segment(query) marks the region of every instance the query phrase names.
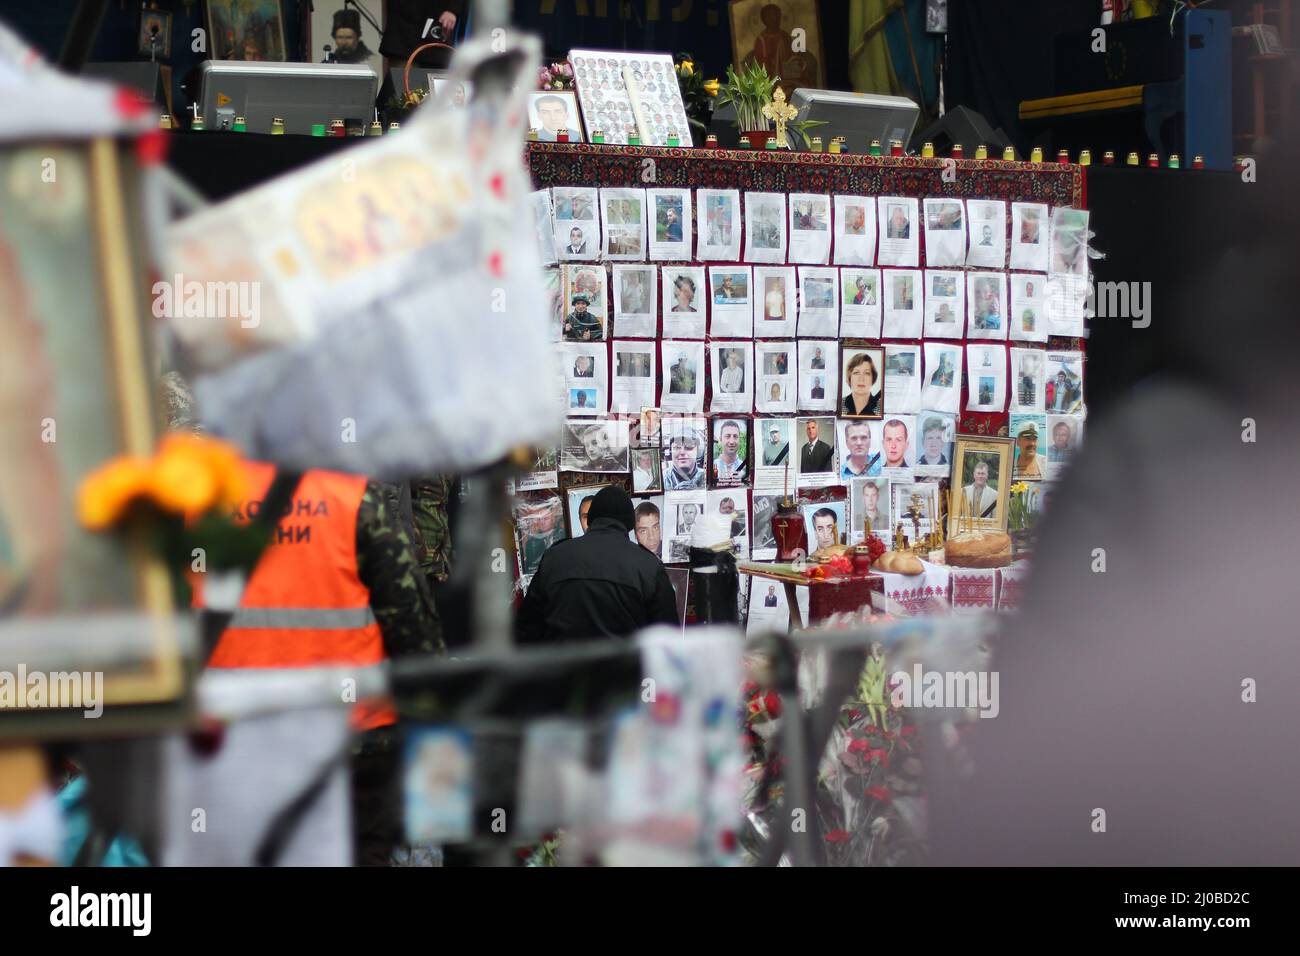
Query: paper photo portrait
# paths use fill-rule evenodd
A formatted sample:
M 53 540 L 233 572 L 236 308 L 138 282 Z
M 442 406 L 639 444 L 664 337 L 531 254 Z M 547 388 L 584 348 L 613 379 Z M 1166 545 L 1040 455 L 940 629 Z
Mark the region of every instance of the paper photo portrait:
M 1006 203 L 999 200 L 979 200 L 971 199 L 966 201 L 968 235 L 966 265 L 973 268 L 999 270 L 1006 268 Z
M 1010 278 L 1010 319 L 1009 338 L 1014 341 L 1046 342 L 1048 335 L 1048 325 L 1045 309 L 1047 290 L 1047 276 L 1042 274 L 1011 273 Z
M 554 247 L 559 258 L 565 260 L 594 260 L 598 258 L 601 250 L 598 189 L 585 187 L 556 187 L 551 190 L 554 230 Z
M 928 477 L 946 477 L 950 474 L 957 424 L 957 415 L 935 410 L 923 410 L 917 417 L 918 443 L 914 471 L 917 476 Z
M 891 513 L 894 517 L 896 529 L 901 522 L 902 529 L 909 546 L 915 545 L 929 535 L 934 527 L 935 510 L 942 514 L 941 505 L 937 504 L 939 487 L 937 481 L 893 481 L 891 485 Z
M 881 430 L 881 476 L 891 478 L 911 478 L 916 457 L 916 421 L 914 415 L 895 415 L 887 414 L 883 420 Z
M 967 411 L 1003 412 L 1007 401 L 1006 390 L 1007 360 L 1006 347 L 1002 345 L 990 345 L 968 344 L 966 348 Z
M 545 552 L 554 544 L 567 538 L 563 506 L 560 496 L 553 492 L 518 494 L 514 500 L 512 509 L 515 528 L 516 551 L 519 570 L 522 576 L 531 577 L 536 571 Z
M 538 142 L 558 142 L 558 132 L 564 129 L 567 133 L 569 143 L 585 142 L 578 116 L 578 105 L 573 91 L 538 91 L 529 93 L 528 112 L 529 126 L 537 130 Z M 437 88 L 439 81 L 434 79 L 435 93 L 440 92 Z
M 846 527 L 845 514 L 847 502 L 841 500 L 806 504 L 802 506 L 810 554 L 843 543 L 844 532 Z
M 656 407 L 643 407 L 633 430 L 634 444 L 639 446 L 659 448 L 661 441 L 662 419 L 662 412 Z
M 799 369 L 798 373 L 799 409 L 806 411 L 835 411 L 839 399 L 836 377 L 838 366 L 838 340 L 816 340 L 800 339 L 798 343 Z
M 759 338 L 793 337 L 796 331 L 797 283 L 794 267 L 778 266 L 757 266 L 753 268 L 754 310 L 754 337 Z
M 746 634 L 751 635 L 772 632 L 784 634 L 789 631 L 791 616 L 785 585 L 767 579 L 755 578 L 752 582 L 748 598 L 748 612 L 746 620 Z M 807 620 L 808 596 L 809 588 L 794 588 L 802 620 Z M 754 555 L 754 560 L 765 560 L 759 553 L 756 523 Z M 771 559 L 777 555 L 774 538 L 771 547 Z
M 608 406 L 608 370 L 606 349 L 603 344 L 565 343 L 557 347 L 559 359 L 565 380 L 567 415 L 571 417 L 604 415 Z
M 901 413 L 914 413 L 919 410 L 922 390 L 921 345 L 885 343 L 885 393 L 884 411 L 886 416 Z
M 654 188 L 646 190 L 649 236 L 649 256 L 652 260 L 688 261 L 692 258 L 693 240 L 692 231 L 693 211 L 691 190 L 675 188 Z
M 919 263 L 919 204 L 917 198 L 877 196 L 879 242 L 876 263 L 883 266 L 917 267 Z
M 641 342 L 629 340 L 615 340 L 613 350 L 613 376 L 611 392 L 611 410 L 616 413 L 628 415 L 639 415 L 643 408 L 655 405 L 657 344 L 652 341 Z
M 1049 263 L 1048 247 L 1049 213 L 1047 204 L 1011 203 L 1011 233 L 1010 266 L 1012 270 L 1047 272 Z
M 842 419 L 837 422 L 838 460 L 841 481 L 848 483 L 851 479 L 879 476 L 883 457 L 881 440 L 882 422 L 863 419 Z
M 612 265 L 614 317 L 613 333 L 622 338 L 654 338 L 658 328 L 658 270 L 653 265 Z
M 661 361 L 663 385 L 659 406 L 663 411 L 686 412 L 703 412 L 705 374 L 704 359 L 705 346 L 703 341 L 663 340 L 661 344 Z
M 748 419 L 737 416 L 720 415 L 712 417 L 712 443 L 710 471 L 710 484 L 716 487 L 744 487 L 750 479 Z
M 942 267 L 959 267 L 964 264 L 966 256 L 966 227 L 963 203 L 959 198 L 926 198 L 923 202 L 927 266 Z
M 755 491 L 751 497 L 752 503 L 751 526 L 751 555 L 754 560 L 775 560 L 777 553 L 776 539 L 771 525 L 772 517 L 776 514 L 781 496 L 777 494 L 761 494 Z
M 711 340 L 709 344 L 712 381 L 711 412 L 750 413 L 754 406 L 754 360 L 752 343 L 748 341 Z
M 664 496 L 664 526 L 663 531 L 665 547 L 663 559 L 666 563 L 685 563 L 689 561 L 690 542 L 697 522 L 702 521 L 707 505 L 707 492 L 702 486 L 699 490 L 679 491 L 667 491 Z
M 881 277 L 879 269 L 851 267 L 840 269 L 841 287 L 841 304 L 840 335 L 844 338 L 880 338 L 882 325 Z
M 543 285 L 548 304 L 548 323 L 546 332 L 547 340 L 551 342 L 561 342 L 564 320 L 570 308 L 565 297 L 565 266 L 543 267 Z
M 663 489 L 662 478 L 662 456 L 659 448 L 635 447 L 630 452 L 632 468 L 632 487 L 633 493 L 660 491 Z
M 1043 413 L 1045 409 L 1045 352 L 1037 349 L 1013 348 L 1009 349 L 1010 357 L 1012 386 L 1010 400 L 1010 412 L 1015 413 Z
M 668 338 L 704 339 L 706 332 L 707 304 L 707 293 L 704 267 L 684 266 L 663 266 L 662 271 L 662 289 L 663 335 Z
M 1013 453 L 1013 479 L 1018 480 L 1040 480 L 1045 477 L 1044 464 L 1047 448 L 1047 435 L 1046 416 L 1042 414 L 1012 412 L 1010 416 L 1009 425 L 1009 435 L 1014 440 Z
M 644 260 L 646 256 L 646 225 L 645 192 L 641 189 L 613 188 L 601 188 L 600 193 L 602 217 L 603 255 L 606 260 Z
M 841 347 L 841 370 L 838 378 L 841 391 L 839 410 L 841 416 L 859 418 L 880 418 L 884 408 L 884 353 L 882 349 L 852 346 L 846 344 Z
M 782 193 L 745 192 L 744 196 L 745 214 L 745 244 L 746 262 L 781 264 L 786 261 L 786 196 Z
M 795 348 L 795 341 L 757 341 L 754 346 L 756 367 L 755 392 L 755 409 L 761 413 L 793 413 L 797 407 Z
M 1050 246 L 1051 250 L 1049 272 L 1054 275 L 1069 275 L 1085 279 L 1088 274 L 1088 257 L 1087 253 L 1089 211 L 1057 206 L 1051 213 Z
M 883 336 L 889 338 L 918 338 L 922 336 L 924 309 L 923 274 L 921 270 L 890 269 L 882 271 L 882 280 L 884 287 Z
M 1079 352 L 1047 352 L 1046 359 L 1045 407 L 1047 412 L 1055 414 L 1077 414 L 1083 412 L 1083 355 Z
M 662 495 L 633 498 L 634 510 L 634 529 L 630 536 L 633 541 L 662 560 L 664 549 L 663 545 L 664 539 L 663 531 L 664 523 L 665 499 Z
M 706 511 L 708 515 L 729 520 L 733 554 L 742 559 L 749 558 L 749 529 L 747 496 L 743 488 L 738 490 L 724 489 L 708 491 L 706 501 Z
M 561 447 L 561 471 L 605 473 L 627 473 L 629 469 L 629 430 L 627 421 L 614 419 L 603 419 L 594 421 L 573 420 L 565 423 Z
M 795 448 L 797 467 L 797 488 L 823 487 L 840 484 L 835 451 L 835 419 L 830 416 L 802 417 L 795 419 Z
M 1089 303 L 1090 281 L 1086 276 L 1059 273 L 1050 275 L 1047 280 L 1042 313 L 1046 320 L 1047 335 L 1078 337 L 1084 335 L 1084 323 Z
M 754 423 L 754 487 L 784 491 L 788 469 L 789 487 L 793 488 L 797 474 L 795 461 L 792 454 L 792 440 L 794 433 L 795 420 L 790 418 L 757 418 Z
M 569 265 L 564 267 L 565 292 L 563 301 L 565 312 L 561 330 L 562 340 L 573 342 L 605 341 L 607 331 L 606 270 L 603 264 Z
M 563 494 L 568 503 L 569 537 L 581 537 L 585 535 L 588 524 L 588 513 L 591 509 L 591 499 L 603 488 L 608 488 L 608 485 L 583 485 L 578 488 L 570 488 Z
M 1007 335 L 1005 274 L 1000 272 L 971 272 L 966 274 L 967 282 L 967 339 L 1005 340 Z
M 1048 414 L 1046 418 L 1047 432 L 1046 477 L 1051 478 L 1059 477 L 1077 452 L 1083 437 L 1084 418 L 1079 415 L 1064 415 Z
M 924 274 L 924 308 L 925 312 L 924 333 L 925 338 L 940 338 L 959 339 L 963 338 L 965 326 L 965 308 L 966 274 L 961 271 L 926 270 Z
M 832 231 L 831 204 L 829 195 L 794 193 L 789 195 L 789 261 L 793 263 L 824 264 L 829 263 Z
M 876 203 L 873 197 L 836 195 L 833 199 L 834 211 L 834 260 L 837 265 L 874 265 L 877 233 L 876 222 Z
M 852 478 L 848 483 L 849 525 L 845 543 L 857 545 L 864 542 L 869 521 L 871 533 L 890 546 L 891 529 L 889 479 L 875 477 Z
M 799 288 L 799 305 L 797 330 L 799 336 L 839 336 L 838 269 L 831 267 L 800 266 L 798 270 Z
M 664 418 L 661 433 L 663 483 L 666 491 L 703 489 L 707 484 L 709 439 L 708 420 L 702 416 L 672 416 Z
M 544 189 L 530 193 L 530 204 L 532 209 L 540 260 L 544 266 L 557 262 L 554 238 L 554 229 L 551 205 L 551 195 L 549 190 Z
M 709 266 L 710 310 L 709 333 L 710 337 L 753 338 L 752 274 L 749 265 Z
M 956 343 L 926 342 L 924 346 L 924 366 L 921 402 L 924 408 L 951 413 L 960 412 L 960 391 L 963 363 L 963 346 Z
M 741 243 L 740 194 L 738 190 L 723 190 L 699 189 L 696 194 L 698 209 L 699 228 L 696 258 L 700 260 L 733 262 L 739 260 Z

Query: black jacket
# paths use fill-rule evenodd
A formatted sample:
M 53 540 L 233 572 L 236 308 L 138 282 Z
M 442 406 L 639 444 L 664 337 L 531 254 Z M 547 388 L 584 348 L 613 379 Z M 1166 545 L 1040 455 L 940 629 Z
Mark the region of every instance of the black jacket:
M 630 540 L 622 526 L 612 518 L 593 519 L 583 536 L 554 544 L 544 555 L 516 619 L 516 641 L 521 645 L 550 644 L 577 640 L 628 635 L 641 628 L 657 623 L 678 624 L 675 593 L 662 563 L 655 555 Z
M 425 26 L 431 18 L 436 24 L 443 11 L 457 15 L 456 34 L 461 34 L 465 17 L 466 0 L 389 0 L 385 30 L 379 49 L 381 54 L 395 61 L 393 66 L 402 66 L 415 48 L 431 41 L 432 37 L 424 35 Z M 422 52 L 416 65 L 431 69 L 445 69 L 450 59 L 450 51 L 437 48 Z M 441 42 L 452 43 L 454 37 L 445 37 Z

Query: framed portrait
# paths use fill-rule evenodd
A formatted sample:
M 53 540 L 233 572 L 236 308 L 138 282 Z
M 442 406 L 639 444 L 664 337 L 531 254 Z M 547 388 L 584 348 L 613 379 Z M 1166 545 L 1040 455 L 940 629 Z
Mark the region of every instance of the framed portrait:
M 883 350 L 876 348 L 858 348 L 844 346 L 842 350 L 842 361 L 840 414 L 845 417 L 880 418 L 883 413 L 884 357 Z
M 661 456 L 658 448 L 639 447 L 632 450 L 632 489 L 634 493 L 661 491 L 662 487 Z
M 138 40 L 138 51 L 141 56 L 159 59 L 169 59 L 171 55 L 171 31 L 173 14 L 169 11 L 154 9 L 143 9 L 141 13 L 141 19 Z
M 1009 438 L 978 438 L 959 434 L 956 439 L 953 478 L 955 489 L 954 507 L 950 508 L 948 535 L 960 534 L 959 524 L 973 525 L 977 529 L 1005 531 L 1007 526 L 1007 505 L 1012 477 L 1012 459 L 1013 441 Z
M 796 89 L 803 87 L 825 88 L 825 58 L 820 27 L 818 0 L 783 0 L 779 4 L 767 0 L 731 0 L 729 7 L 734 62 L 738 69 L 756 61 L 765 67 L 769 75 L 781 77 L 780 84 L 788 99 Z M 805 31 L 805 44 L 796 52 L 793 31 L 797 26 Z
M 430 76 L 433 97 L 446 98 L 454 108 L 463 108 L 472 100 L 473 92 L 473 84 L 468 81 L 453 80 L 448 77 L 436 77 Z
M 52 707 L 11 701 L 4 705 L 0 737 L 16 734 L 36 739 L 71 728 L 76 735 L 109 730 L 136 719 L 145 706 L 159 716 L 183 701 L 186 686 L 181 619 L 174 612 L 172 582 L 163 562 L 140 542 L 86 531 L 77 520 L 76 494 L 83 477 L 115 456 L 153 454 L 156 416 L 146 294 L 140 223 L 127 197 L 138 194 L 138 172 L 131 147 L 106 139 L 6 145 L 0 151 L 0 341 L 0 475 L 0 670 L 14 674 L 22 661 L 29 673 L 97 674 L 88 690 L 105 707 L 99 719 L 86 721 L 82 705 Z M 43 163 L 54 163 L 58 179 L 42 182 Z
M 581 537 L 587 530 L 592 498 L 608 484 L 592 484 L 573 487 L 566 490 L 569 524 L 569 537 L 574 538 Z M 562 533 L 559 539 L 563 540 Z
M 513 508 L 515 528 L 516 554 L 521 575 L 527 577 L 535 573 L 545 552 L 552 545 L 566 539 L 563 505 L 558 493 L 551 492 L 524 493 L 516 498 Z
M 283 62 L 287 60 L 283 19 L 279 0 L 207 0 L 210 56 L 214 59 Z

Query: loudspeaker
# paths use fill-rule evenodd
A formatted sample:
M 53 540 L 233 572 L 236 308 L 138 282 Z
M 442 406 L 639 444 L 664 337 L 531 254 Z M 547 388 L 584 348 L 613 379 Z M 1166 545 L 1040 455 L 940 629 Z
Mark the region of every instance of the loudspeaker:
M 937 156 L 947 155 L 953 145 L 960 142 L 967 158 L 973 158 L 976 147 L 981 144 L 988 146 L 990 157 L 1000 159 L 1004 148 L 1013 145 L 1001 128 L 994 130 L 980 113 L 963 106 L 958 106 L 946 112 L 944 116 L 926 129 L 914 135 L 911 142 L 910 151 L 919 153 L 924 142 L 933 142 Z

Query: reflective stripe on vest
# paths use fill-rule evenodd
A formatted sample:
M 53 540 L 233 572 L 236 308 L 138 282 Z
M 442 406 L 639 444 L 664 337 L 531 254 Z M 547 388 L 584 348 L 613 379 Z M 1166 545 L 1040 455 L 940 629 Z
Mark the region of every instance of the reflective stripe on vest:
M 377 623 L 371 607 L 362 608 L 350 609 L 249 608 L 242 607 L 236 610 L 228 626 L 232 628 L 291 629 L 319 630 L 361 628 Z

